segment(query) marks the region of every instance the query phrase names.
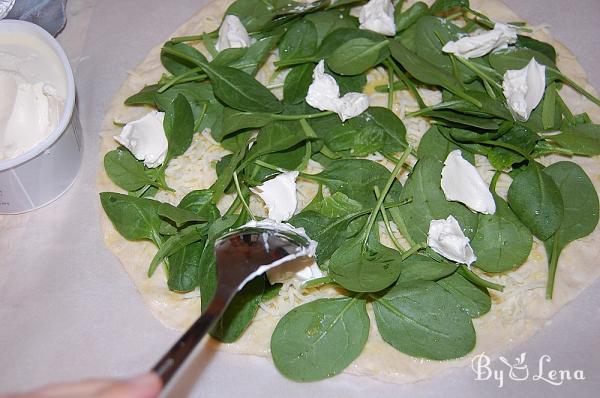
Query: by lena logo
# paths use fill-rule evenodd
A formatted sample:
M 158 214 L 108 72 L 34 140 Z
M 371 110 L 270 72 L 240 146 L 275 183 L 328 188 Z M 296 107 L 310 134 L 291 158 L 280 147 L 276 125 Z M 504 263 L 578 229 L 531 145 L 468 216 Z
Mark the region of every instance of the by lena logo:
M 493 369 L 491 365 L 491 358 L 484 353 L 482 353 L 473 357 L 471 366 L 475 374 L 475 380 L 480 381 L 494 380 L 498 383 L 498 387 L 502 388 L 507 380 L 518 382 L 529 380 L 547 383 L 556 386 L 560 386 L 566 382 L 575 381 L 582 381 L 586 379 L 583 370 L 579 369 L 575 370 L 561 369 L 557 369 L 550 364 L 552 360 L 550 355 L 545 354 L 540 356 L 536 364 L 530 368 L 526 359 L 526 354 L 524 351 L 512 363 L 506 358 L 500 355 L 499 359 L 502 364 L 502 368 L 498 369 Z

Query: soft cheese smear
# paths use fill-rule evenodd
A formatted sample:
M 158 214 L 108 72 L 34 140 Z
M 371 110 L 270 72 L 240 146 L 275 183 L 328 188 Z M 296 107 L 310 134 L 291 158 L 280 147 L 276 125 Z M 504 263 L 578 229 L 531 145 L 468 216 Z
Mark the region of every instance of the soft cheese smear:
M 64 108 L 66 93 L 66 76 L 59 58 L 46 44 L 36 37 L 18 34 L 0 36 L 0 160 L 14 158 L 26 152 L 48 136 L 59 124 Z
M 451 41 L 445 44 L 442 50 L 447 53 L 452 53 L 467 59 L 481 57 L 494 50 L 503 49 L 507 48 L 509 44 L 514 44 L 517 40 L 517 33 L 515 29 L 505 24 L 500 23 L 496 23 L 493 30 L 487 31 L 471 36 L 465 36 L 456 41 Z
M 465 264 L 469 266 L 477 259 L 470 245 L 470 240 L 464 234 L 457 220 L 451 214 L 447 219 L 435 220 L 431 221 L 428 233 L 427 244 L 437 253 L 455 262 Z
M 334 77 L 326 73 L 324 69 L 324 60 L 321 60 L 314 69 L 313 74 L 313 81 L 309 87 L 306 100 L 309 105 L 323 111 L 331 111 L 337 113 L 340 118 L 343 122 L 364 112 L 369 106 L 369 98 L 366 94 L 351 92 L 346 94 L 340 98 L 340 92 L 339 87 Z
M 462 157 L 461 151 L 457 149 L 449 153 L 445 161 L 441 174 L 441 187 L 448 201 L 457 201 L 463 203 L 473 211 L 485 214 L 494 214 L 496 209 L 494 198 L 476 168 Z
M 370 0 L 367 4 L 362 7 L 359 17 L 360 29 L 370 30 L 387 36 L 395 36 L 396 32 L 396 28 L 394 18 L 394 6 L 391 0 Z
M 250 46 L 251 40 L 247 31 L 239 18 L 234 15 L 226 15 L 219 30 L 219 37 L 215 48 L 220 51 L 230 48 L 241 48 Z
M 317 243 L 308 236 L 303 228 L 298 228 L 286 223 L 282 223 L 271 219 L 266 219 L 261 221 L 251 221 L 241 227 L 251 227 L 266 228 L 271 230 L 295 233 L 307 239 L 309 243 L 308 248 L 302 248 L 296 253 L 288 255 L 282 259 L 270 264 L 266 264 L 254 273 L 246 279 L 248 280 L 265 272 L 271 284 L 278 283 L 282 283 L 293 279 L 305 281 L 314 279 L 325 276 L 314 261 L 314 257 L 316 252 Z
M 515 119 L 523 121 L 528 120 L 531 113 L 539 104 L 544 94 L 546 81 L 545 70 L 545 66 L 538 63 L 533 57 L 525 68 L 517 70 L 507 70 L 504 75 L 502 84 L 504 96 L 507 100 L 507 104 L 512 112 Z
M 128 123 L 123 128 L 120 135 L 113 138 L 125 147 L 139 160 L 143 161 L 148 168 L 155 168 L 161 165 L 165 159 L 168 147 L 168 143 L 163 126 L 164 112 L 152 111 L 139 119 Z
M 296 179 L 299 175 L 299 171 L 292 171 L 279 174 L 278 176 L 265 182 L 261 185 L 251 189 L 251 191 L 259 196 L 266 204 L 269 218 L 278 222 L 286 221 L 294 215 L 297 206 L 296 185 Z

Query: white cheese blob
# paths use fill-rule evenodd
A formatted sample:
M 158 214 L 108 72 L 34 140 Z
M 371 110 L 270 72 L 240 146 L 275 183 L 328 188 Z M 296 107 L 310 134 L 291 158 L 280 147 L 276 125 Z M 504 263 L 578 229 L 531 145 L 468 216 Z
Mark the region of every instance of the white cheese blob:
M 503 82 L 502 86 L 504 95 L 507 100 L 507 104 L 513 114 L 513 117 L 518 120 L 524 121 L 528 120 L 531 113 L 539 104 L 545 92 L 546 77 L 545 72 L 546 67 L 532 58 L 528 65 L 522 69 L 518 70 L 507 70 L 503 77 Z
M 163 126 L 164 112 L 153 111 L 138 120 L 127 123 L 123 128 L 120 135 L 113 138 L 125 147 L 139 160 L 143 161 L 148 168 L 155 168 L 161 165 L 165 159 L 168 147 L 168 143 Z
M 59 124 L 64 109 L 67 90 L 67 80 L 64 68 L 59 58 L 50 46 L 37 37 L 20 33 L 0 34 L 0 160 L 13 158 L 23 154 L 48 137 Z
M 307 103 L 313 107 L 323 111 L 331 111 L 337 113 L 340 118 L 343 122 L 364 112 L 369 106 L 369 97 L 365 94 L 353 92 L 345 94 L 341 99 L 339 87 L 334 77 L 326 73 L 324 69 L 324 60 L 321 60 L 314 69 L 313 74 L 313 81 L 309 87 L 306 98 Z
M 230 48 L 241 48 L 250 46 L 251 40 L 247 31 L 239 18 L 234 15 L 226 15 L 219 30 L 219 37 L 215 47 L 219 51 Z
M 370 30 L 387 36 L 395 36 L 396 32 L 396 28 L 394 18 L 394 7 L 391 0 L 370 0 L 361 10 L 359 15 L 360 29 Z
M 456 41 L 451 41 L 445 44 L 442 50 L 447 53 L 452 53 L 467 59 L 481 57 L 494 50 L 505 49 L 510 44 L 514 44 L 517 40 L 517 31 L 513 28 L 505 24 L 500 23 L 496 23 L 493 30 L 487 31 L 471 36 L 465 36 Z
M 326 276 L 320 269 L 314 260 L 305 258 L 307 260 L 298 260 L 289 262 L 267 271 L 267 278 L 271 284 L 278 283 L 284 283 L 293 279 L 304 282 Z
M 265 182 L 261 185 L 251 189 L 251 191 L 259 196 L 264 201 L 268 211 L 268 218 L 277 222 L 286 221 L 294 215 L 297 206 L 296 185 L 296 179 L 299 175 L 299 171 L 292 171 L 279 174 L 278 176 Z
M 444 163 L 441 174 L 441 187 L 448 201 L 457 201 L 464 204 L 473 211 L 485 214 L 494 214 L 496 209 L 495 201 L 488 187 L 474 166 L 462 157 L 460 150 L 456 149 L 449 153 Z
M 451 214 L 447 219 L 435 220 L 431 221 L 428 233 L 427 244 L 437 253 L 452 261 L 470 266 L 477 259 L 470 245 L 469 240 L 464 234 L 457 220 Z

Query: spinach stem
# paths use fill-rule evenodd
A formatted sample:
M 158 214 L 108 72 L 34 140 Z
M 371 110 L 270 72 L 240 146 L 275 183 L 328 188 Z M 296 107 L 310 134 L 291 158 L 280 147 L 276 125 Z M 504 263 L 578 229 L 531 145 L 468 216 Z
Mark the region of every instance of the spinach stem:
M 426 107 L 426 105 L 419 93 L 416 87 L 410 80 L 391 59 L 387 58 L 384 62 L 388 67 L 391 67 L 394 72 L 400 79 L 408 88 L 411 93 L 415 98 L 420 108 Z
M 559 79 L 592 102 L 596 105 L 600 107 L 600 99 L 594 96 L 582 87 L 559 71 L 555 69 L 550 68 L 550 70 L 559 75 Z
M 502 88 L 500 84 L 496 82 L 493 78 L 489 76 L 485 73 L 477 66 L 472 62 L 464 58 L 459 56 L 451 55 L 452 58 L 454 58 L 460 62 L 482 79 L 482 81 L 487 82 L 495 88 L 502 91 Z
M 174 76 L 165 84 L 157 90 L 158 93 L 162 93 L 174 85 L 182 80 L 199 72 L 200 72 L 204 71 L 199 67 L 195 67 L 184 73 L 180 75 Z M 203 76 L 205 80 L 208 77 L 205 75 L 200 75 Z M 198 77 L 200 76 L 196 76 L 194 77 Z
M 411 150 L 411 146 L 406 150 L 405 150 L 399 161 L 397 163 L 395 167 L 382 190 L 380 198 L 377 200 L 376 205 L 370 215 L 363 234 L 363 242 L 362 244 L 363 250 L 365 249 L 367 244 L 370 232 L 375 222 L 377 214 L 382 206 L 383 202 L 393 183 L 396 179 L 399 173 L 402 171 L 404 163 L 410 154 Z
M 498 141 L 486 140 L 485 141 L 481 141 L 481 144 L 500 147 L 513 151 L 522 156 L 526 159 L 531 159 L 531 156 L 527 153 L 517 146 L 507 143 Z
M 379 210 L 381 212 L 386 230 L 393 244 L 397 249 L 402 254 L 405 250 L 399 242 L 391 228 L 391 226 L 386 212 L 384 208 Z M 381 193 L 378 187 L 374 186 L 375 195 L 378 200 L 381 195 Z
M 549 264 L 548 276 L 546 290 L 546 298 L 550 300 L 553 296 L 553 291 L 556 274 L 557 270 L 558 260 L 560 254 L 560 250 L 558 248 L 559 237 L 555 235 L 553 238 L 553 242 L 551 256 Z
M 340 159 L 342 156 L 338 154 L 333 151 L 328 147 L 324 144 L 320 150 L 321 153 L 325 156 L 331 159 Z
M 237 195 L 229 208 L 226 212 L 225 215 L 233 215 L 237 209 L 238 209 L 241 204 L 241 202 L 238 195 Z
M 420 250 L 424 249 L 428 247 L 427 243 L 423 242 L 421 243 L 410 246 L 412 247 L 409 250 L 402 254 L 401 260 L 403 261 L 405 260 L 412 255 Z
M 301 286 L 304 289 L 314 288 L 320 286 L 333 282 L 333 278 L 330 275 L 319 278 L 318 278 L 304 282 Z
M 406 225 L 402 216 L 398 208 L 394 208 L 389 210 L 392 219 L 398 228 L 402 236 L 406 239 L 408 243 L 412 246 L 416 245 L 416 243 L 408 232 Z
M 394 74 L 393 69 L 388 63 L 387 67 L 388 77 L 388 92 L 387 105 L 388 109 L 393 110 L 394 98 Z
M 315 57 L 306 57 L 302 58 L 299 58 L 286 60 L 282 60 L 274 62 L 274 65 L 278 68 L 293 66 L 295 65 L 307 63 L 315 63 L 319 62 L 321 58 Z
M 272 117 L 275 120 L 292 121 L 306 119 L 313 119 L 331 115 L 334 113 L 330 111 L 324 111 L 316 113 L 312 114 L 292 115 L 273 114 Z
M 457 271 L 459 274 L 476 285 L 498 291 L 503 291 L 505 286 L 498 284 L 494 283 L 486 280 L 480 277 L 464 265 L 460 265 Z
M 429 112 L 441 109 L 451 108 L 456 105 L 460 105 L 464 103 L 464 100 L 453 100 L 439 103 L 428 107 L 421 108 L 420 110 L 412 112 L 406 114 L 407 117 L 413 117 L 422 115 Z
M 315 132 L 307 121 L 307 120 L 303 118 L 304 119 L 300 119 L 300 124 L 305 134 L 310 138 L 318 138 L 317 134 Z
M 557 94 L 556 99 L 560 108 L 561 108 L 561 112 L 569 124 L 575 124 L 576 122 L 574 116 L 560 95 Z
M 243 206 L 253 220 L 257 220 L 256 219 L 254 215 L 250 209 L 241 191 L 240 185 L 238 179 L 237 172 L 233 171 L 233 178 L 237 193 L 237 194 L 241 201 Z

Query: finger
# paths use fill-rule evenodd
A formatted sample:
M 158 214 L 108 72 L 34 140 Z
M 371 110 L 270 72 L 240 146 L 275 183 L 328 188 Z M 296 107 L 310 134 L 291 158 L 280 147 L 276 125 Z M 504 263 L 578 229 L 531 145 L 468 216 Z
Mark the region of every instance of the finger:
M 104 390 L 114 383 L 114 380 L 108 379 L 95 379 L 81 382 L 60 384 L 45 386 L 28 394 L 18 395 L 19 398 L 56 398 L 61 397 L 68 398 L 93 396 Z
M 162 383 L 159 377 L 154 373 L 148 373 L 129 380 L 127 381 L 115 383 L 98 392 L 93 398 L 156 398 L 161 393 Z

